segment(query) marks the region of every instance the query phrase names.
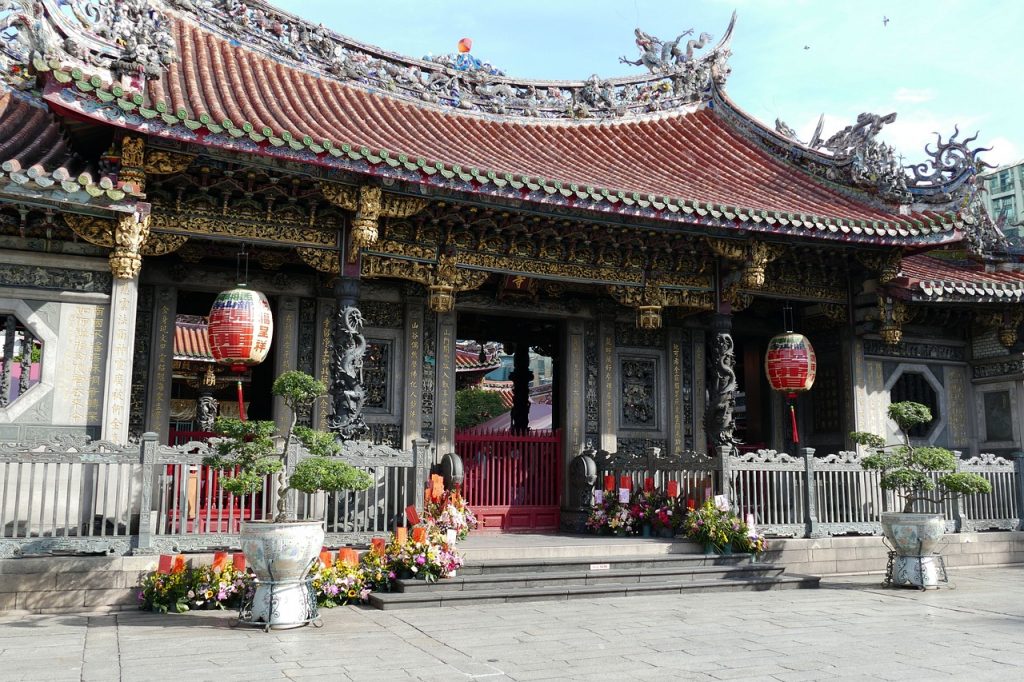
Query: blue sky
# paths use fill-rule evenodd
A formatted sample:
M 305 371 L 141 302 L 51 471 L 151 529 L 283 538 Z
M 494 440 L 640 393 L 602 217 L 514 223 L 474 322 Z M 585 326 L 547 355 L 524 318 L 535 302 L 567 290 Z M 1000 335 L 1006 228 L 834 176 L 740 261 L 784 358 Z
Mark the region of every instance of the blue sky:
M 883 135 L 910 162 L 923 160 L 923 147 L 938 131 L 947 137 L 957 122 L 968 135 L 980 130 L 979 143 L 995 147 L 982 158 L 999 165 L 1024 158 L 1024 2 L 964 0 L 514 0 L 507 2 L 427 0 L 276 0 L 275 5 L 360 41 L 412 56 L 453 52 L 460 37 L 473 38 L 473 55 L 491 62 L 513 77 L 580 80 L 590 75 L 617 76 L 639 73 L 641 68 L 618 63 L 622 54 L 635 59 L 634 26 L 667 40 L 690 28 L 720 37 L 734 8 L 738 12 L 727 92 L 740 107 L 770 125 L 779 116 L 807 139 L 821 113 L 825 113 L 825 135 L 853 122 L 859 112 L 899 113 Z

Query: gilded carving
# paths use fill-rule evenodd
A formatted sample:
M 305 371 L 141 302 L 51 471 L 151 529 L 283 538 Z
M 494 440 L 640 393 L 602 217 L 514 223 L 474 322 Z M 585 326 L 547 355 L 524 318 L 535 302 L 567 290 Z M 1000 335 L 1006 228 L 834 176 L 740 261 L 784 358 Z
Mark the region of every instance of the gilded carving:
M 908 317 L 906 306 L 902 301 L 883 296 L 878 296 L 879 333 L 882 339 L 887 345 L 894 346 L 900 343 L 902 339 L 902 325 L 907 321 Z
M 114 248 L 109 257 L 110 268 L 115 278 L 120 279 L 133 279 L 141 271 L 142 260 L 140 251 L 147 240 L 150 230 L 150 215 L 132 214 L 119 216 L 114 236 Z
M 144 191 L 146 178 L 144 167 L 145 163 L 145 144 L 143 138 L 134 136 L 125 136 L 121 142 L 121 151 L 119 179 L 124 182 L 137 184 L 139 191 Z
M 1000 344 L 1007 348 L 1010 348 L 1015 345 L 1018 339 L 1018 329 L 1024 319 L 1024 312 L 1018 307 L 1004 309 L 1002 314 L 998 331 L 998 337 Z
M 146 256 L 160 256 L 177 251 L 180 248 L 190 239 L 184 235 L 175 235 L 163 233 L 151 233 L 140 251 L 141 255 Z
M 113 220 L 94 216 L 64 213 L 63 217 L 69 228 L 80 238 L 94 245 L 109 248 L 114 247 L 114 238 L 115 224 Z
M 461 263 L 487 269 L 513 274 L 542 277 L 546 276 L 583 281 L 599 281 L 620 282 L 640 284 L 643 278 L 643 271 L 630 271 L 615 267 L 605 267 L 582 264 L 550 262 L 511 256 L 504 256 L 487 253 L 461 252 L 459 256 Z
M 320 272 L 336 275 L 340 273 L 339 253 L 335 250 L 304 247 L 297 247 L 296 251 L 300 258 L 308 265 Z
M 846 305 L 835 303 L 822 303 L 821 308 L 826 318 L 833 322 L 840 323 L 846 323 L 848 320 L 848 309 Z
M 423 210 L 430 203 L 425 199 L 399 196 L 383 192 L 379 186 L 363 185 L 357 189 L 323 182 L 319 184 L 324 197 L 336 206 L 357 213 L 352 221 L 352 249 L 349 260 L 354 263 L 358 250 L 376 244 L 379 234 L 379 219 L 383 217 L 404 218 Z
M 177 213 L 157 212 L 152 215 L 151 228 L 158 231 L 186 235 L 205 235 L 271 242 L 332 248 L 336 246 L 337 238 L 335 231 L 321 230 L 305 226 L 291 225 L 275 217 L 273 223 L 268 223 L 264 213 L 234 210 L 230 218 L 212 211 L 191 210 Z
M 658 283 L 648 282 L 644 287 L 637 287 L 611 285 L 607 287 L 608 293 L 621 304 L 637 309 L 637 327 L 641 329 L 660 329 L 662 324 L 662 309 L 666 307 L 688 308 L 694 311 L 703 310 L 709 311 L 714 309 L 714 300 L 712 292 L 664 289 Z
M 254 257 L 261 267 L 267 270 L 279 270 L 284 264 L 286 260 L 284 253 L 278 250 L 259 250 L 254 253 Z
M 147 175 L 168 175 L 182 172 L 188 169 L 195 158 L 195 156 L 160 150 L 149 150 L 145 156 L 145 162 L 143 167 Z
M 857 254 L 857 259 L 868 269 L 878 273 L 880 283 L 885 284 L 898 277 L 900 270 L 902 259 L 902 253 L 899 249 L 887 252 L 866 252 Z
M 767 265 L 784 253 L 783 247 L 762 242 L 758 240 L 751 240 L 746 242 L 718 239 L 709 237 L 706 241 L 710 248 L 719 256 L 730 261 L 744 263 L 741 277 L 742 287 L 749 289 L 759 289 L 765 284 Z
M 472 271 L 458 268 L 456 256 L 452 254 L 443 254 L 436 265 L 379 256 L 367 255 L 361 262 L 361 276 L 368 279 L 386 277 L 402 279 L 419 283 L 428 288 L 428 305 L 433 312 L 448 312 L 454 308 L 454 297 L 457 292 L 473 290 L 482 286 L 489 276 L 488 272 Z
M 372 253 L 386 254 L 418 259 L 434 260 L 437 254 L 437 248 L 436 244 L 423 243 L 406 243 L 388 239 L 381 239 L 373 246 Z

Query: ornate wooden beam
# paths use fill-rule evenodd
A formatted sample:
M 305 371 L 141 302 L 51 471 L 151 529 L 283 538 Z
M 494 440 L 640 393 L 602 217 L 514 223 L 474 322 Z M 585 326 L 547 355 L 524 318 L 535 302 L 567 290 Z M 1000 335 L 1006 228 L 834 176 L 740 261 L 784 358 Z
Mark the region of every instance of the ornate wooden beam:
M 379 186 L 364 185 L 357 188 L 321 182 L 320 188 L 325 198 L 336 206 L 356 213 L 352 221 L 351 248 L 349 255 L 349 262 L 355 262 L 359 250 L 375 244 L 379 235 L 379 221 L 381 217 L 396 218 L 405 218 L 421 211 L 429 204 L 429 200 L 420 198 L 399 196 L 383 192 Z

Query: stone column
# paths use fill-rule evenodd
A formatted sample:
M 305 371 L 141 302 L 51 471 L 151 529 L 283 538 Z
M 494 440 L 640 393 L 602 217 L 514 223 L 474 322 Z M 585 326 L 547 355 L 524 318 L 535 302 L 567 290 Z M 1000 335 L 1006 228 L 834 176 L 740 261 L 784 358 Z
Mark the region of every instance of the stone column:
M 318 350 L 315 360 L 314 375 L 328 386 L 331 385 L 332 328 L 335 305 L 333 301 L 325 298 L 317 299 L 316 335 L 315 346 Z M 318 430 L 328 430 L 328 418 L 332 410 L 332 406 L 329 401 L 321 400 L 314 405 L 311 425 Z
M 131 381 L 138 294 L 138 277 L 142 264 L 141 249 L 149 234 L 148 204 L 144 210 L 119 217 L 113 235 L 113 249 L 109 256 L 109 263 L 114 279 L 112 284 L 103 410 L 101 438 L 119 443 L 127 442 L 129 422 Z
M 131 381 L 134 347 L 136 309 L 138 296 L 138 278 L 126 279 L 115 278 L 112 289 L 106 361 L 106 378 L 103 404 L 102 439 L 120 443 L 126 442 L 128 435 Z
M 600 413 L 601 438 L 599 443 L 593 444 L 597 448 L 612 453 L 617 451 L 617 429 L 615 417 L 615 378 L 614 365 L 615 345 L 614 318 L 606 317 L 599 321 L 599 392 L 601 408 Z
M 564 436 L 565 448 L 563 454 L 562 471 L 567 473 L 569 464 L 575 456 L 581 452 L 584 446 L 585 404 L 584 396 L 585 374 L 584 322 L 580 320 L 568 320 L 566 329 L 567 335 L 565 349 L 566 405 L 564 427 Z M 565 475 L 561 478 L 563 482 L 562 499 L 569 500 L 569 476 Z
M 149 406 L 145 422 L 145 431 L 157 433 L 160 444 L 167 443 L 169 424 L 169 410 L 171 395 L 173 356 L 173 346 L 177 301 L 177 288 L 159 285 L 154 292 L 154 307 L 150 366 L 149 371 L 147 405 Z
M 436 373 L 435 384 L 435 412 L 436 416 L 435 437 L 437 444 L 437 458 L 454 451 L 455 409 L 455 392 L 456 388 L 455 373 L 456 313 L 452 312 L 438 313 L 435 369 Z
M 529 385 L 533 375 L 529 368 L 530 359 L 529 354 L 529 344 L 524 340 L 516 341 L 516 346 L 513 358 L 513 370 L 510 376 L 513 383 L 513 404 L 510 416 L 511 430 L 515 432 L 524 432 L 528 430 L 530 405 L 529 394 Z
M 402 398 L 404 407 L 402 418 L 403 450 L 411 449 L 414 441 L 420 438 L 422 422 L 421 416 L 423 367 L 423 340 L 424 322 L 423 318 L 424 300 L 414 297 L 407 297 L 405 303 L 405 345 L 406 351 Z
M 669 425 L 670 445 L 668 455 L 675 455 L 682 452 L 686 449 L 686 407 L 687 397 L 684 392 L 686 382 L 684 376 L 684 353 L 691 353 L 688 341 L 684 346 L 682 330 L 678 328 L 668 329 L 669 343 L 670 381 L 671 396 Z
M 330 394 L 333 406 L 333 413 L 328 420 L 329 428 L 343 440 L 357 440 L 366 437 L 369 431 L 363 417 L 363 407 L 365 400 L 365 392 L 362 383 L 362 366 L 366 345 L 362 331 L 363 319 L 357 306 L 360 284 L 359 278 L 343 276 L 336 280 L 334 290 L 336 305 L 333 327 Z
M 274 334 L 274 370 L 277 376 L 286 371 L 293 370 L 297 367 L 298 323 L 298 314 L 299 298 L 295 296 L 280 296 L 278 300 Z M 286 431 L 290 425 L 290 414 L 281 397 L 275 397 L 273 403 L 273 418 L 280 433 Z
M 735 364 L 734 342 L 731 336 L 732 315 L 718 313 L 713 316 L 711 347 L 709 354 L 711 361 L 710 384 L 710 399 L 706 414 L 708 436 L 716 447 L 735 447 L 735 426 L 734 415 L 737 384 L 734 368 Z

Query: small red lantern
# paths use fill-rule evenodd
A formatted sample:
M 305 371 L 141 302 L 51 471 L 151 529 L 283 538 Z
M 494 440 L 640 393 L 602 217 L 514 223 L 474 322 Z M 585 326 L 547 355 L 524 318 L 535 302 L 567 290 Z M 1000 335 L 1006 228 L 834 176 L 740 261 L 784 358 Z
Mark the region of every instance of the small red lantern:
M 807 338 L 801 334 L 788 332 L 774 336 L 768 343 L 765 361 L 765 371 L 772 389 L 785 393 L 789 402 L 794 443 L 799 443 L 794 406 L 792 402 L 798 393 L 810 390 L 816 377 L 816 357 L 812 346 Z
M 263 293 L 240 287 L 219 293 L 212 306 L 209 317 L 208 332 L 211 353 L 217 363 L 231 366 L 233 372 L 239 373 L 264 361 L 269 351 L 273 333 L 273 317 L 268 300 Z M 238 384 L 240 418 L 244 420 L 245 416 L 241 379 Z

